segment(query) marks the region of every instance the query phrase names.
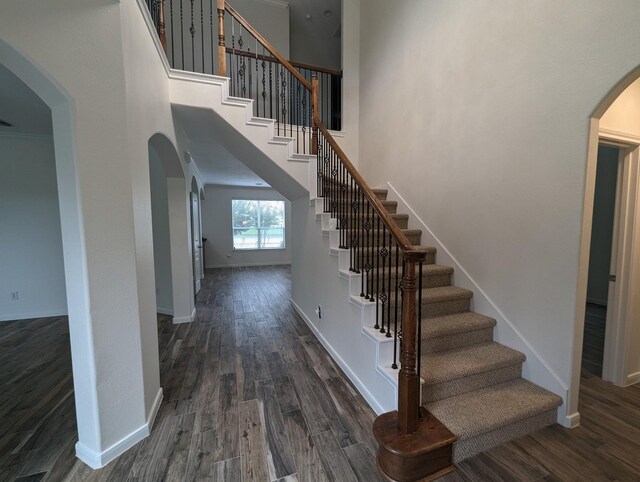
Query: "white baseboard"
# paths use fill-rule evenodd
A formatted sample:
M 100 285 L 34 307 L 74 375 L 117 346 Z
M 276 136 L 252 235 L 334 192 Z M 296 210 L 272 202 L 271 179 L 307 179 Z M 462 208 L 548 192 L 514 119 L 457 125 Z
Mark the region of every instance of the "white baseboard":
M 271 266 L 275 266 L 290 265 L 292 261 L 284 261 L 280 262 L 269 262 L 247 263 L 233 263 L 225 264 L 207 265 L 206 269 L 231 268 L 238 267 L 254 267 Z
M 50 317 L 67 316 L 68 312 L 65 310 L 47 310 L 43 311 L 40 311 L 24 313 L 20 313 L 6 314 L 0 315 L 0 321 L 7 321 L 22 320 L 38 318 Z
M 558 423 L 567 428 L 575 428 L 579 426 L 580 424 L 580 415 L 577 411 L 575 413 L 567 415 L 558 420 Z
M 377 415 L 379 415 L 385 412 L 382 406 L 353 372 L 347 363 L 342 359 L 331 345 L 315 326 L 310 319 L 296 303 L 290 298 L 290 303 L 294 309 L 302 318 L 334 360 L 335 360 L 351 381 L 355 385 L 359 392 L 364 398 Z
M 173 316 L 174 314 L 174 310 L 172 309 L 161 307 L 158 306 L 155 311 L 159 314 L 170 316 Z
M 94 470 L 102 468 L 142 440 L 150 434 L 156 416 L 163 398 L 163 392 L 161 387 L 157 394 L 147 420 L 143 425 L 102 452 L 98 452 L 87 447 L 80 440 L 76 444 L 76 456 L 82 461 Z
M 640 372 L 636 372 L 630 374 L 626 376 L 625 385 L 625 386 L 629 386 L 640 382 Z
M 196 309 L 194 308 L 192 312 L 191 316 L 183 317 L 174 317 L 172 321 L 173 324 L 177 324 L 188 323 L 194 321 L 196 314 Z

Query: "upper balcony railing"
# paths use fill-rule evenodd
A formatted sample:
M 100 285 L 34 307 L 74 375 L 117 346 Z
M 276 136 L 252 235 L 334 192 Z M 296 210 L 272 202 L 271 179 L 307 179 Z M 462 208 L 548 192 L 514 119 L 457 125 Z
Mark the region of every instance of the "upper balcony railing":
M 282 71 L 282 64 L 256 37 L 256 31 L 229 4 L 217 5 L 217 0 L 146 0 L 170 66 L 175 69 L 210 74 L 222 74 L 221 63 L 226 64 L 225 76 L 231 79 L 229 94 L 254 100 L 254 116 L 275 119 L 279 135 L 296 137 L 295 129 L 300 124 L 300 138 L 297 148 L 298 152 L 308 152 L 308 139 L 302 139 L 302 120 L 306 119 L 307 132 L 310 121 L 309 99 L 294 81 L 289 72 Z M 318 113 L 324 124 L 331 130 L 341 130 L 342 71 L 292 61 L 288 61 L 310 85 L 313 76 L 317 77 L 322 99 Z M 224 49 L 224 62 L 221 57 L 219 32 L 221 27 L 225 33 L 222 40 Z M 219 17 L 219 7 L 231 15 Z

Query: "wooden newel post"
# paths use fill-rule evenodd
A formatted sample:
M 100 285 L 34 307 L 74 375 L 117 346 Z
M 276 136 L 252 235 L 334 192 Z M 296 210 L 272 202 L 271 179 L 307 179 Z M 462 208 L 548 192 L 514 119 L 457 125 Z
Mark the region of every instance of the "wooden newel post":
M 404 252 L 404 258 L 406 263 L 402 283 L 403 294 L 402 317 L 402 350 L 400 358 L 401 364 L 398 381 L 398 422 L 400 433 L 407 434 L 415 432 L 418 424 L 420 401 L 420 378 L 416 370 L 417 362 L 416 345 L 417 335 L 416 276 L 416 264 L 424 258 L 424 253 Z
M 223 76 L 223 77 L 227 76 L 226 59 L 226 52 L 224 28 L 225 0 L 217 0 L 218 28 L 218 75 Z
M 312 139 L 311 154 L 317 154 L 318 142 L 318 129 L 315 120 L 315 116 L 319 115 L 318 110 L 318 77 L 314 74 L 312 77 L 312 120 Z
M 167 41 L 165 24 L 165 20 L 164 1 L 160 1 L 159 4 L 158 30 L 159 38 L 165 54 L 167 53 Z

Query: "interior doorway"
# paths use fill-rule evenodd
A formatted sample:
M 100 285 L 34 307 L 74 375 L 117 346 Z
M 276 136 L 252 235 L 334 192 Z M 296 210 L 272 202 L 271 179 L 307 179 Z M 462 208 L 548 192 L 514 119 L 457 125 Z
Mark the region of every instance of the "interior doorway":
M 601 141 L 598 148 L 596 179 L 594 199 L 589 265 L 582 360 L 582 370 L 602 378 L 609 295 L 614 295 L 615 285 L 611 286 L 615 281 L 615 259 L 612 255 L 617 233 L 614 232 L 616 216 L 616 203 L 620 163 L 621 147 Z
M 202 249 L 201 242 L 200 213 L 199 194 L 196 192 L 191 192 L 191 218 L 193 253 L 193 267 L 194 289 L 194 294 L 197 295 L 201 288 L 202 271 L 201 250 Z

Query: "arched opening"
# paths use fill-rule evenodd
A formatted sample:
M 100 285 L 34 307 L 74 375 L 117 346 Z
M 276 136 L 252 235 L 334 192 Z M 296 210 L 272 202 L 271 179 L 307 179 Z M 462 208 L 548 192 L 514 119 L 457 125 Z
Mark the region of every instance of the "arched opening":
M 88 288 L 85 278 L 86 262 L 83 249 L 72 135 L 72 112 L 66 95 L 42 72 L 7 44 L 0 40 L 0 93 L 3 120 L 9 125 L 0 129 L 0 217 L 1 233 L 0 283 L 13 293 L 9 303 L 0 307 L 1 351 L 4 360 L 1 380 L 3 413 L 10 418 L 0 420 L 4 439 L 11 441 L 0 450 L 0 459 L 6 461 L 9 478 L 32 475 L 33 467 L 28 464 L 28 454 L 35 454 L 47 463 L 38 467 L 38 472 L 49 472 L 57 461 L 74 457 L 74 446 L 97 447 L 99 435 L 95 422 L 98 412 L 88 343 Z
M 201 288 L 202 279 L 204 279 L 203 249 L 201 211 L 201 190 L 194 175 L 191 180 L 190 203 L 190 214 L 191 218 L 190 223 L 191 227 L 192 253 L 193 278 L 194 294 L 197 295 Z
M 10 479 L 31 475 L 32 469 L 26 461 L 26 454 L 37 453 L 52 460 L 38 469 L 48 473 L 67 447 L 72 448 L 77 439 L 76 416 L 73 383 L 63 249 L 51 110 L 28 86 L 0 63 L 0 116 L 3 123 L 0 129 L 0 282 L 3 294 L 0 304 L 0 356 L 3 368 L 0 374 L 0 425 L 4 438 L 10 438 L 9 443 L 0 445 L 1 472 L 9 471 Z
M 637 320 L 640 313 L 640 307 L 636 301 L 640 271 L 637 257 L 640 252 L 640 236 L 636 235 L 640 211 L 640 199 L 638 182 L 640 178 L 640 66 L 612 88 L 595 110 L 590 120 L 590 126 L 582 226 L 576 308 L 575 339 L 572 382 L 569 400 L 569 413 L 577 413 L 580 386 L 584 383 L 601 383 L 601 379 L 619 386 L 626 386 L 640 382 L 640 324 Z
M 172 317 L 174 323 L 190 322 L 193 318 L 194 306 L 190 265 L 189 224 L 186 207 L 187 197 L 184 174 L 179 156 L 172 142 L 164 134 L 156 133 L 149 141 L 150 193 L 151 197 L 156 291 L 156 305 L 158 313 Z

